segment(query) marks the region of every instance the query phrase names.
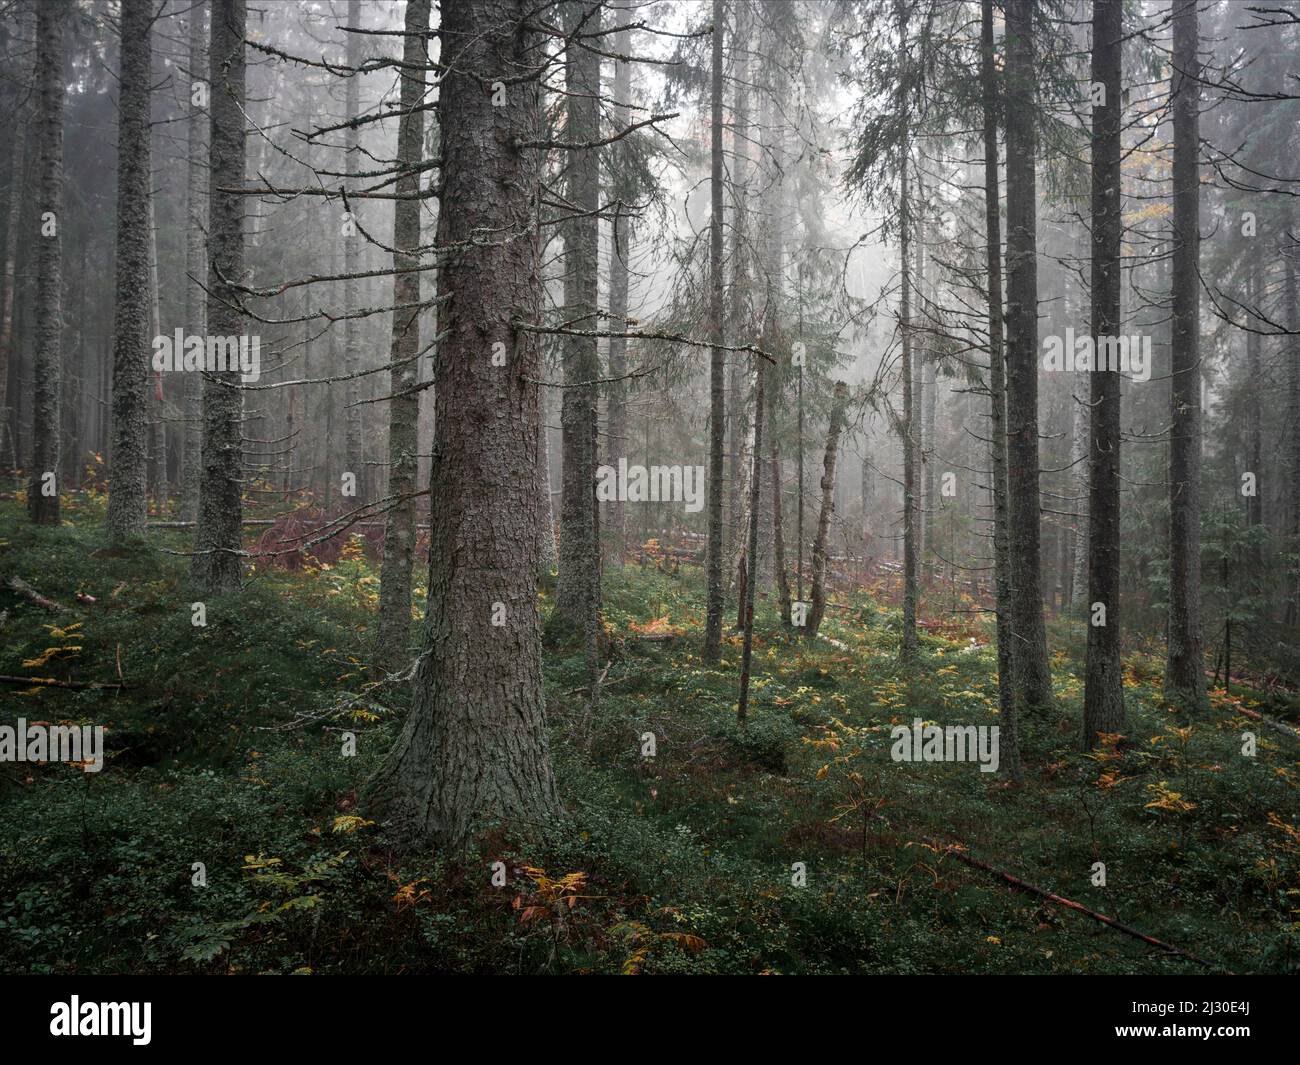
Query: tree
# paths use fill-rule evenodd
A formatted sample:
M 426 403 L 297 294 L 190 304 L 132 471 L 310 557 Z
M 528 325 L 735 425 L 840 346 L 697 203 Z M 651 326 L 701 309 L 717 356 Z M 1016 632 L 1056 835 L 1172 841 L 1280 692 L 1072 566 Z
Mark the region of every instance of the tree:
M 355 475 L 358 495 L 363 503 L 373 498 L 373 479 L 366 463 L 363 437 L 360 376 L 361 362 L 360 324 L 356 318 L 348 317 L 343 324 L 345 363 L 348 380 L 345 425 L 347 470 Z M 349 124 L 344 131 L 346 181 L 350 189 L 360 168 L 359 94 L 362 35 L 358 32 L 348 32 L 346 64 L 353 73 L 347 78 L 345 94 L 346 119 Z M 344 305 L 351 310 L 359 305 L 360 238 L 352 205 L 344 221 Z M 361 0 L 348 0 L 347 13 L 348 26 L 359 30 L 361 19 Z M 404 77 L 402 87 L 406 89 L 407 81 Z
M 204 238 L 208 225 L 206 174 L 205 106 L 202 93 L 197 91 L 200 80 L 206 83 L 204 5 L 202 0 L 196 0 L 188 12 L 188 72 L 191 84 L 186 122 L 187 139 L 186 184 L 187 223 L 186 236 L 186 328 L 192 336 L 206 335 L 205 291 L 208 275 Z M 202 438 L 202 377 L 186 372 L 183 383 L 184 418 L 181 469 L 181 513 L 184 520 L 195 521 L 198 513 Z
M 1040 538 L 1038 387 L 1038 301 L 1036 211 L 1036 64 L 1033 31 L 1034 0 L 1007 0 L 1006 120 L 1007 282 L 1006 342 L 1009 524 L 1009 556 L 1012 568 L 1012 633 L 1017 645 L 1016 663 L 1018 695 L 1023 706 L 1042 709 L 1051 706 L 1052 696 L 1043 613 Z
M 836 381 L 823 462 L 823 475 L 821 479 L 822 498 L 812 555 L 811 608 L 806 619 L 806 633 L 809 640 L 815 638 L 823 618 L 826 604 L 825 579 L 827 563 L 827 540 L 831 516 L 834 509 L 834 491 L 838 444 L 843 425 L 848 393 L 846 382 Z
M 1088 567 L 1088 627 L 1083 735 L 1085 750 L 1094 746 L 1100 733 L 1120 733 L 1126 726 L 1120 647 L 1120 505 L 1121 375 L 1118 368 L 1103 371 L 1098 365 L 1091 374 L 1089 466 Z M 1122 0 L 1096 0 L 1093 10 L 1092 83 L 1101 86 L 1104 97 L 1093 104 L 1091 160 L 1092 188 L 1091 334 L 1095 339 L 1118 336 L 1121 329 L 1121 245 L 1123 229 L 1121 187 L 1122 49 L 1123 45 Z
M 1009 511 L 1007 487 L 1006 383 L 1004 366 L 1001 232 L 999 201 L 998 103 L 992 0 L 981 0 L 981 96 L 983 129 L 987 297 L 989 344 L 989 438 L 991 489 L 993 512 L 994 570 L 1001 756 L 1012 779 L 1019 779 L 1021 772 L 1014 676 L 1015 645 L 1012 630 L 1011 562 L 1009 556 Z
M 246 330 L 235 287 L 244 280 L 243 198 L 235 191 L 243 187 L 245 164 L 245 54 L 246 0 L 213 0 L 211 11 L 209 168 L 210 182 L 209 262 L 211 274 L 207 312 L 208 330 L 216 337 L 238 338 Z M 238 368 L 206 372 L 203 390 L 203 434 L 199 508 L 191 575 L 200 588 L 212 595 L 238 589 L 242 582 L 241 547 L 243 452 L 242 425 L 243 399 Z
M 540 312 L 539 245 L 534 213 L 539 184 L 538 154 L 513 143 L 537 138 L 540 112 L 538 82 L 517 77 L 539 63 L 538 37 L 529 24 L 530 0 L 442 0 L 441 15 L 442 56 L 458 56 L 442 75 L 437 110 L 442 136 L 441 201 L 436 246 L 455 250 L 438 273 L 439 311 L 440 358 L 437 363 L 429 603 L 410 716 L 370 788 L 371 804 L 386 818 L 399 845 L 457 845 L 486 820 L 499 819 L 519 828 L 543 820 L 557 810 L 545 722 L 536 598 L 537 537 L 538 353 L 536 334 L 516 328 L 515 321 L 536 322 Z M 496 341 L 506 346 L 508 366 L 494 366 L 491 354 Z M 493 83 L 505 88 L 504 103 L 493 106 Z
M 69 0 L 57 0 L 38 5 L 36 73 L 38 98 L 35 131 L 39 152 L 38 192 L 40 219 L 37 259 L 36 300 L 36 340 L 34 365 L 33 460 L 27 493 L 28 513 L 34 524 L 57 525 L 60 520 L 61 397 L 63 377 L 62 326 L 62 229 L 65 223 L 63 208 L 63 125 L 65 28 L 70 10 Z
M 126 0 L 122 3 L 119 113 L 115 320 L 114 327 L 112 393 L 112 444 L 109 469 L 109 493 L 106 520 L 109 543 L 116 546 L 144 534 L 147 511 L 147 382 L 149 363 L 150 284 L 149 280 L 150 108 L 152 0 Z
M 725 367 L 723 322 L 724 279 L 723 272 L 723 53 L 725 23 L 722 0 L 713 0 L 711 103 L 710 301 L 709 306 L 713 343 L 710 362 L 710 439 L 708 485 L 707 593 L 706 630 L 703 658 L 706 662 L 717 662 L 720 656 L 723 609 L 723 502 L 725 414 Z
M 399 171 L 394 190 L 401 197 L 394 202 L 393 245 L 393 312 L 390 356 L 389 497 L 393 500 L 385 523 L 376 659 L 381 668 L 395 670 L 406 660 L 411 620 L 411 577 L 415 538 L 415 494 L 417 469 L 419 394 L 416 389 L 420 348 L 420 273 L 417 269 L 421 230 L 422 201 L 417 197 L 424 132 L 422 101 L 425 91 L 426 37 L 430 14 L 430 0 L 407 0 L 401 84 L 397 160 Z
M 600 597 L 600 564 L 598 506 L 595 493 L 597 454 L 597 384 L 600 372 L 596 337 L 592 334 L 601 327 L 598 316 L 599 156 L 592 144 L 598 139 L 600 56 L 583 40 L 600 34 L 601 5 L 583 0 L 568 0 L 563 10 L 566 39 L 566 98 L 567 192 L 571 213 L 563 222 L 565 251 L 564 322 L 569 331 L 563 337 L 564 388 L 561 413 L 563 457 L 559 571 L 553 619 L 559 626 L 581 636 L 586 646 L 588 678 L 594 702 L 597 667 Z
M 1199 226 L 1200 222 L 1199 139 L 1200 80 L 1197 0 L 1172 0 L 1173 46 L 1170 89 L 1173 115 L 1173 219 L 1172 278 L 1169 501 L 1170 507 L 1170 544 L 1168 642 L 1163 694 L 1170 703 L 1191 710 L 1206 706 L 1200 590 L 1201 371 L 1199 353 Z

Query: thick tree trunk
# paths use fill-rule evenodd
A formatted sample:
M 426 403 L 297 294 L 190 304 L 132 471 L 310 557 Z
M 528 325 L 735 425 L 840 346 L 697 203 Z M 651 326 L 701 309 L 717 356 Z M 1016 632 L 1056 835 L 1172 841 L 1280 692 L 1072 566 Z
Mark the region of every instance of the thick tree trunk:
M 27 490 L 28 514 L 35 524 L 58 525 L 60 520 L 61 471 L 62 315 L 62 232 L 66 222 L 63 210 L 63 138 L 65 30 L 71 8 L 69 0 L 53 0 L 37 6 L 37 106 L 35 130 L 40 156 L 37 188 L 39 219 L 36 284 L 33 431 L 33 462 Z
M 391 354 L 389 417 L 388 495 L 396 500 L 386 515 L 375 663 L 383 670 L 396 671 L 407 662 L 412 610 L 412 566 L 415 538 L 415 501 L 418 443 L 419 392 L 412 392 L 418 381 L 420 274 L 417 270 L 423 205 L 417 197 L 395 200 L 393 237 L 394 267 Z M 419 191 L 419 165 L 423 154 L 424 112 L 418 109 L 425 92 L 426 36 L 429 27 L 430 0 L 408 0 L 405 12 L 405 30 L 397 153 L 397 165 L 411 169 L 396 178 L 395 193 L 411 197 Z
M 534 334 L 515 332 L 511 320 L 536 321 L 540 311 L 539 240 L 534 224 L 539 188 L 539 154 L 512 145 L 539 137 L 539 90 L 536 80 L 512 80 L 536 63 L 537 36 L 524 25 L 532 9 L 530 0 L 441 0 L 442 54 L 460 57 L 442 76 L 438 103 L 443 191 L 436 244 L 462 248 L 439 270 L 438 291 L 455 299 L 438 307 L 438 334 L 443 336 L 437 368 L 429 605 L 411 715 L 369 790 L 373 808 L 386 818 L 398 845 L 459 845 L 478 827 L 493 821 L 517 830 L 537 826 L 557 810 L 542 696 L 536 593 L 537 543 L 538 345 Z M 496 341 L 506 345 L 508 367 L 497 367 L 485 355 Z M 499 79 L 507 84 L 506 103 L 495 107 L 487 87 Z
M 106 519 L 108 540 L 115 547 L 144 534 L 147 511 L 148 378 L 151 354 L 148 333 L 150 322 L 149 250 L 151 29 L 153 17 L 153 0 L 124 0 L 122 7 L 122 35 L 119 94 L 116 283 L 112 391 L 112 443 L 109 468 L 109 494 Z
M 1120 529 L 1121 373 L 1092 371 L 1088 538 L 1088 630 L 1084 713 L 1082 742 L 1085 749 L 1092 749 L 1101 733 L 1121 733 L 1127 728 L 1120 649 Z M 1118 336 L 1121 330 L 1121 245 L 1123 233 L 1121 175 L 1123 0 L 1096 0 L 1093 11 L 1092 82 L 1104 86 L 1105 104 L 1094 105 L 1091 154 L 1092 194 L 1091 334 L 1095 338 Z
M 994 37 L 993 0 L 981 0 L 981 65 L 984 159 L 985 220 L 987 252 L 987 285 L 990 373 L 989 386 L 990 407 L 989 434 L 991 489 L 993 512 L 994 573 L 999 699 L 1000 755 L 1011 779 L 1019 781 L 1021 770 L 1015 690 L 1015 649 L 1012 627 L 1011 565 L 1009 555 L 1009 514 L 1007 482 L 1006 393 L 1003 336 L 1003 314 L 998 139 L 998 86 Z
M 723 511 L 726 362 L 724 353 L 723 312 L 724 279 L 723 271 L 723 53 L 725 18 L 723 0 L 713 0 L 711 111 L 710 313 L 713 345 L 710 362 L 710 397 L 708 499 L 706 636 L 702 656 L 705 662 L 716 663 L 720 656 L 723 610 Z
M 1173 0 L 1173 44 L 1171 86 L 1174 138 L 1173 156 L 1172 347 L 1171 370 L 1170 495 L 1170 589 L 1168 646 L 1163 695 L 1171 703 L 1193 711 L 1206 705 L 1200 586 L 1201 380 L 1199 352 L 1199 105 L 1198 14 L 1196 0 Z
M 539 389 L 538 468 L 539 519 L 538 524 L 538 578 L 545 578 L 554 574 L 558 565 L 558 551 L 555 532 L 550 468 L 549 431 L 550 410 L 549 389 Z
M 750 27 L 749 8 L 738 4 L 734 15 L 732 56 L 734 124 L 731 177 L 732 214 L 730 256 L 732 272 L 727 321 L 732 343 L 739 344 L 747 331 L 746 300 L 748 294 L 747 259 L 747 238 L 749 151 L 749 102 L 750 96 L 748 51 Z M 729 361 L 728 404 L 728 514 L 726 553 L 728 573 L 733 573 L 747 535 L 744 517 L 746 478 L 743 447 L 748 433 L 745 398 L 747 364 L 741 353 L 733 353 Z
M 597 385 L 600 372 L 596 338 L 564 335 L 562 345 L 565 385 L 562 401 L 563 457 L 560 556 L 554 623 L 580 636 L 586 645 L 588 680 L 594 702 L 597 669 L 600 598 L 600 555 L 598 514 L 595 490 L 597 455 Z M 599 154 L 594 148 L 577 148 L 568 153 L 568 198 L 577 214 L 563 223 L 565 247 L 564 320 L 572 329 L 590 331 L 599 328 L 597 256 L 598 252 Z M 565 140 L 584 145 L 598 139 L 598 99 L 600 87 L 600 56 L 583 45 L 600 46 L 590 35 L 600 33 L 601 4 L 585 0 L 568 0 L 564 8 L 565 30 L 583 38 L 570 40 L 566 55 L 567 98 Z
M 204 107 L 194 101 L 193 83 L 207 80 L 204 14 L 205 4 L 197 0 L 188 13 L 188 74 L 190 85 L 187 133 L 186 328 L 191 336 L 206 336 L 206 294 L 208 268 L 204 239 L 208 226 L 206 170 L 207 155 Z M 183 376 L 184 421 L 181 472 L 181 520 L 196 521 L 198 511 L 202 437 L 202 376 L 186 372 Z
M 833 497 L 838 446 L 843 425 L 848 395 L 847 384 L 837 380 L 834 389 L 821 480 L 822 498 L 812 555 L 811 590 L 811 608 L 805 623 L 809 640 L 815 638 L 825 613 L 826 598 L 825 581 L 827 562 L 827 542 L 831 517 L 834 510 Z
M 1290 473 L 1288 498 L 1289 510 L 1287 527 L 1293 558 L 1300 552 L 1300 285 L 1297 278 L 1297 262 L 1300 257 L 1300 248 L 1294 236 L 1294 211 L 1288 206 L 1284 254 L 1284 297 L 1286 308 L 1286 327 L 1290 333 L 1285 340 L 1284 356 L 1286 365 L 1287 421 L 1289 428 L 1289 453 L 1287 467 Z M 1286 623 L 1292 627 L 1300 622 L 1300 561 L 1292 561 L 1286 589 L 1287 599 L 1284 616 Z
M 239 338 L 244 334 L 244 324 L 232 286 L 244 279 L 243 196 L 223 190 L 242 187 L 245 178 L 245 54 L 246 0 L 213 0 L 211 9 L 210 82 L 210 222 L 209 245 L 211 276 L 207 313 L 208 330 L 212 336 Z M 243 454 L 242 428 L 243 396 L 238 369 L 206 373 L 203 388 L 203 433 L 199 512 L 191 577 L 210 595 L 238 589 L 242 581 L 241 541 Z
M 1006 129 L 1007 179 L 1007 315 L 1006 358 L 1008 393 L 1008 421 L 1009 557 L 1012 563 L 1013 635 L 1019 652 L 1016 656 L 1018 696 L 1025 707 L 1043 709 L 1053 703 L 1042 599 L 1039 476 L 1038 397 L 1038 314 L 1036 212 L 1036 63 L 1033 33 L 1034 0 L 1007 0 Z

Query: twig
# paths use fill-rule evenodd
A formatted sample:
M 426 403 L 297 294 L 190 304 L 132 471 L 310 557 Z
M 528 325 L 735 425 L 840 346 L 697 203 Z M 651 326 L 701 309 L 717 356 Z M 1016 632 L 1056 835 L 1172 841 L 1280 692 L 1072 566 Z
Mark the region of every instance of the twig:
M 99 682 L 65 681 L 49 678 L 42 678 L 0 675 L 0 682 L 24 686 L 42 686 L 81 690 L 87 689 L 94 690 L 128 690 L 129 686 L 123 683 Z

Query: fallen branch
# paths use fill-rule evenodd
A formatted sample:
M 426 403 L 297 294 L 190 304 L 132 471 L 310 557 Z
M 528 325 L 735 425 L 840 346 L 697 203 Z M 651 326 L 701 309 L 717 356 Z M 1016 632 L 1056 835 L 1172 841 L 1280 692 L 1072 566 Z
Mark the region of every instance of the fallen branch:
M 1291 726 L 1268 717 L 1254 710 L 1239 706 L 1234 709 L 1252 720 L 1256 720 L 1282 734 L 1296 740 L 1300 740 L 1300 732 Z
M 52 612 L 63 612 L 66 608 L 60 604 L 42 595 L 20 578 L 12 575 L 7 583 L 9 588 L 34 604 Z
M 4 675 L 0 675 L 0 682 L 8 683 L 23 686 L 43 686 L 82 690 L 126 690 L 130 687 L 123 683 L 100 682 L 64 681 L 51 678 L 39 678 Z
M 997 876 L 1015 888 L 1040 897 L 1073 910 L 1168 953 L 1183 957 L 1207 968 L 1217 967 L 1191 953 L 1133 929 L 1105 915 L 1090 909 L 1079 903 L 1038 887 L 969 855 L 960 844 L 944 844 L 936 841 L 932 844 L 964 863 Z M 1223 970 L 1231 975 L 1231 970 Z

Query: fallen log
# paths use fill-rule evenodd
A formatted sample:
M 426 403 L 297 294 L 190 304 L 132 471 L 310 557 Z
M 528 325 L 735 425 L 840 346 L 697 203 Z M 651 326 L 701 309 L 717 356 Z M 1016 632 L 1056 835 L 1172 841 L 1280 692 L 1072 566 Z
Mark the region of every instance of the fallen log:
M 933 841 L 933 845 L 964 863 L 992 874 L 1018 889 L 1071 909 L 1168 953 L 1183 957 L 1204 967 L 1213 969 L 1217 967 L 1189 952 L 1131 928 L 1107 916 L 1057 894 L 1041 888 L 969 855 L 960 844 Z M 1222 970 L 1232 976 L 1231 970 Z
M 16 576 L 10 576 L 7 586 L 12 590 L 34 604 L 46 610 L 57 613 L 64 612 L 66 608 L 52 599 L 42 595 L 20 578 Z
M 0 675 L 0 682 L 8 683 L 21 686 L 44 686 L 80 690 L 127 690 L 129 686 L 123 683 L 70 681 L 63 681 L 52 678 L 39 678 L 4 675 Z
M 1256 720 L 1282 734 L 1296 740 L 1300 740 L 1300 732 L 1291 726 L 1268 717 L 1254 710 L 1243 707 L 1235 707 L 1234 709 L 1252 720 Z

